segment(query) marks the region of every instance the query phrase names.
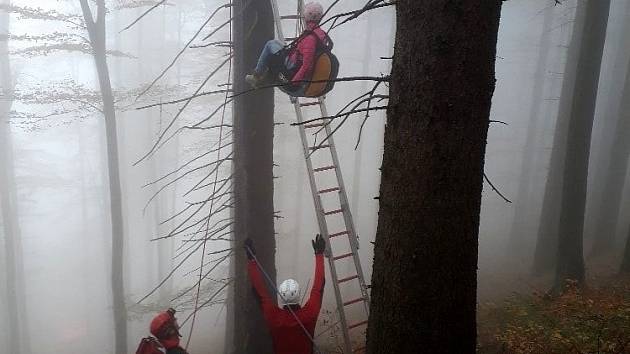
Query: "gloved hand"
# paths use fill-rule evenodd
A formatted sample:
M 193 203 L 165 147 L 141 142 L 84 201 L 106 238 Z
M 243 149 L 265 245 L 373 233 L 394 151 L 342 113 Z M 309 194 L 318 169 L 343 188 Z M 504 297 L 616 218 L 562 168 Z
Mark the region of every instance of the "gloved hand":
M 315 255 L 322 254 L 323 254 L 326 248 L 326 244 L 324 238 L 319 234 L 318 233 L 315 239 L 316 240 L 312 240 L 312 244 L 314 251 Z
M 244 247 L 246 252 L 247 258 L 250 260 L 254 259 L 254 257 L 256 253 L 254 246 L 254 241 L 249 238 L 247 238 L 244 243 Z

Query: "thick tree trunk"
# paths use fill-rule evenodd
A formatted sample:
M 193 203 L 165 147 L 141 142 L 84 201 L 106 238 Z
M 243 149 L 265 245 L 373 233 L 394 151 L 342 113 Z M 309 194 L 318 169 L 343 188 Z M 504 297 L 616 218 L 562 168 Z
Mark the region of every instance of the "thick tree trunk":
M 240 96 L 235 100 L 233 121 L 234 141 L 234 165 L 235 221 L 234 236 L 235 248 L 241 250 L 243 242 L 248 237 L 255 241 L 258 260 L 274 282 L 276 278 L 275 261 L 276 244 L 274 230 L 273 185 L 273 126 L 274 96 L 271 88 L 250 94 Z M 273 17 L 270 2 L 264 1 L 237 0 L 233 2 L 235 18 L 233 23 L 234 45 L 234 88 L 237 93 L 249 88 L 244 81 L 244 76 L 255 67 L 256 61 L 266 41 L 274 37 Z M 239 252 L 233 259 L 235 270 L 233 333 L 234 343 L 233 353 L 241 354 L 272 353 L 271 340 L 259 306 L 246 273 L 246 258 L 244 252 Z
M 585 273 L 583 255 L 583 235 L 589 156 L 592 130 L 600 71 L 610 6 L 610 0 L 589 0 L 586 4 L 586 14 L 578 58 L 577 75 L 577 83 L 572 99 L 567 140 L 567 150 L 563 179 L 562 201 L 559 221 L 558 248 L 556 270 L 556 278 L 554 284 L 555 291 L 561 291 L 567 279 L 576 281 L 581 285 L 584 281 Z
M 495 58 L 501 1 L 455 2 L 444 0 L 399 0 L 397 4 L 397 30 L 391 82 L 380 195 L 380 209 L 372 281 L 372 298 L 368 332 L 368 353 L 474 353 L 476 345 L 476 310 L 478 233 L 485 150 L 491 101 L 495 85 Z
M 111 268 L 111 281 L 113 301 L 113 312 L 115 340 L 115 354 L 127 354 L 127 317 L 124 293 L 124 243 L 122 207 L 122 197 L 119 167 L 119 160 L 116 121 L 116 115 L 106 55 L 106 27 L 105 23 L 106 11 L 104 0 L 97 0 L 97 16 L 95 22 L 87 0 L 81 0 L 81 5 L 88 30 L 97 72 L 101 94 L 103 101 L 103 110 L 105 121 L 107 148 L 111 222 L 112 249 Z
M 0 101 L 0 200 L 2 231 L 5 246 L 4 255 L 5 274 L 6 280 L 4 285 L 6 300 L 6 321 L 8 325 L 7 342 L 5 347 L 8 352 L 18 354 L 26 354 L 30 352 L 29 348 L 28 325 L 25 298 L 21 237 L 17 199 L 17 186 L 15 182 L 13 155 L 12 136 L 10 122 L 10 113 L 13 102 L 12 98 L 14 86 L 11 76 L 10 57 L 8 45 L 10 24 L 10 15 L 2 10 L 0 14 L 0 64 L 0 94 L 6 98 Z M 10 0 L 5 0 L 0 2 L 6 6 L 10 5 Z
M 532 192 L 532 181 L 534 177 L 534 171 L 533 167 L 536 155 L 533 151 L 537 140 L 537 135 L 540 131 L 539 126 L 540 125 L 541 111 L 544 105 L 544 90 L 548 75 L 547 72 L 547 65 L 550 56 L 551 40 L 551 26 L 553 22 L 554 15 L 553 6 L 549 6 L 545 11 L 540 41 L 540 49 L 536 66 L 535 77 L 535 81 L 532 90 L 532 99 L 530 111 L 525 143 L 523 147 L 518 190 L 514 208 L 514 216 L 510 233 L 510 255 L 520 251 L 526 244 L 526 240 L 529 239 L 528 233 L 532 220 L 530 211 L 532 208 L 531 198 Z

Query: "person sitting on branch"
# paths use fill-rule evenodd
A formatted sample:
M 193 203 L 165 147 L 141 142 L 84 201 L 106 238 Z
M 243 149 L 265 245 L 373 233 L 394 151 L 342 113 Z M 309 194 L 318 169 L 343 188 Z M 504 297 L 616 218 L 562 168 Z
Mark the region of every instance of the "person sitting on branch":
M 275 39 L 269 40 L 264 47 L 258 60 L 257 65 L 252 74 L 246 75 L 245 80 L 254 87 L 258 87 L 265 81 L 284 83 L 283 90 L 293 96 L 303 96 L 308 90 L 309 82 L 312 78 L 319 55 L 323 53 L 335 62 L 324 66 L 323 73 L 324 79 L 337 74 L 338 64 L 330 51 L 332 47 L 332 42 L 325 31 L 321 29 L 319 25 L 323 15 L 323 6 L 317 2 L 310 2 L 304 6 L 303 15 L 305 23 L 305 28 L 301 35 L 286 47 L 282 41 Z M 324 83 L 319 83 L 324 88 L 330 84 Z
M 271 284 L 279 295 L 282 307 L 277 306 L 268 293 L 263 277 L 267 275 L 257 262 L 253 241 L 249 238 L 245 242 L 245 247 L 248 260 L 248 271 L 251 282 L 259 299 L 265 320 L 271 332 L 274 354 L 312 354 L 314 345 L 314 331 L 322 304 L 325 281 L 324 262 L 324 252 L 326 248 L 325 239 L 319 234 L 312 243 L 315 255 L 315 273 L 313 285 L 308 299 L 304 306 L 300 306 L 300 288 L 298 282 L 292 279 L 288 279 L 282 282 L 276 290 L 275 284 Z

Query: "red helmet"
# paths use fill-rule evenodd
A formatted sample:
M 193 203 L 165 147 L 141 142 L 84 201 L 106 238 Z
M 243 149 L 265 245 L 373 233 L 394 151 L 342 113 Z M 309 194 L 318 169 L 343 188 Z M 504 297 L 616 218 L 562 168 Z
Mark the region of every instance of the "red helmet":
M 175 315 L 176 310 L 169 308 L 168 310 L 157 315 L 152 321 L 150 325 L 150 331 L 156 338 L 161 339 L 166 339 L 174 337 L 179 337 L 179 327 L 176 320 Z

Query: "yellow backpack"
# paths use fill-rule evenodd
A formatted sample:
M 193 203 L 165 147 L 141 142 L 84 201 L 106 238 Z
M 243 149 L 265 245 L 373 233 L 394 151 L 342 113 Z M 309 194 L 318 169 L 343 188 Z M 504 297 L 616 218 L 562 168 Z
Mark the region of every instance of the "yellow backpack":
M 306 81 L 311 81 L 304 84 L 300 90 L 295 90 L 295 88 L 288 85 L 279 87 L 284 92 L 293 97 L 309 97 L 313 98 L 322 96 L 331 91 L 334 87 L 339 71 L 339 61 L 332 51 L 334 45 L 331 39 L 326 34 L 326 41 L 324 41 L 312 31 L 305 31 L 303 34 L 283 50 L 285 54 L 301 40 L 307 36 L 312 35 L 316 37 L 318 42 L 315 57 L 313 71 L 310 78 Z M 286 70 L 279 70 L 277 82 L 281 82 L 293 76 L 299 67 L 291 71 Z

